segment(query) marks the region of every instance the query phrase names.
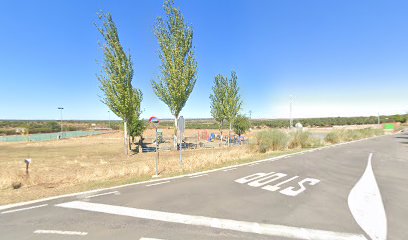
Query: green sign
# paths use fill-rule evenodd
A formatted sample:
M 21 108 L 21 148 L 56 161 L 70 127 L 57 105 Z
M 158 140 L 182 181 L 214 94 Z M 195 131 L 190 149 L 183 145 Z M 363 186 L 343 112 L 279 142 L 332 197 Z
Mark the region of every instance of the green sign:
M 387 130 L 394 130 L 395 128 L 394 124 L 384 124 L 384 129 Z

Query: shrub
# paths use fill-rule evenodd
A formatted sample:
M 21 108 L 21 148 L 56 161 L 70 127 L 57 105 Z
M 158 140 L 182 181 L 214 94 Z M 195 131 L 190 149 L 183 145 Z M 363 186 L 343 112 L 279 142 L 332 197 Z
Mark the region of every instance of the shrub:
M 12 184 L 12 188 L 15 189 L 19 189 L 22 185 L 22 183 L 20 182 L 13 182 Z
M 268 151 L 271 151 L 284 150 L 287 148 L 288 140 L 288 135 L 285 133 L 279 130 L 267 130 L 269 131 L 265 131 L 259 132 L 256 136 L 256 143 L 257 151 L 264 153 Z
M 325 142 L 333 144 L 347 141 L 351 141 L 376 136 L 383 135 L 384 131 L 382 129 L 378 129 L 364 128 L 366 129 L 346 130 L 335 130 L 327 134 L 325 138 Z
M 340 131 L 336 130 L 331 132 L 330 132 L 326 135 L 325 140 L 328 143 L 335 144 L 341 142 Z
M 292 132 L 290 135 L 289 148 L 299 148 L 312 147 L 316 141 L 312 141 L 314 140 L 309 132 L 297 131 L 296 132 Z
M 0 129 L 0 136 L 3 135 L 14 135 L 16 134 L 16 130 L 14 129 Z
M 233 129 L 236 134 L 240 136 L 246 133 L 249 129 L 251 127 L 249 118 L 248 118 L 245 116 L 240 114 L 240 115 L 237 116 L 233 124 Z

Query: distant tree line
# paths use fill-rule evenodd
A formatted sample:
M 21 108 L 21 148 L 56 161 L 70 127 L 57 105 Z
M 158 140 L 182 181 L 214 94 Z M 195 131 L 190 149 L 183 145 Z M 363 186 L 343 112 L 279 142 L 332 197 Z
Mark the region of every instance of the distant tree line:
M 60 123 L 56 121 L 0 121 L 0 135 L 13 135 L 18 134 L 15 129 L 24 129 L 25 134 L 48 133 L 59 132 L 61 128 L 60 127 Z M 88 125 L 64 125 L 64 131 L 73 131 L 84 130 L 88 128 Z
M 353 125 L 374 124 L 378 124 L 378 116 L 371 116 L 369 117 L 338 117 L 316 118 L 311 118 L 295 119 L 294 121 L 295 123 L 299 122 L 305 127 L 331 127 L 337 125 Z M 273 128 L 284 128 L 289 126 L 289 119 L 270 119 L 266 120 L 252 120 L 252 126 L 265 126 Z M 380 123 L 384 123 L 397 122 L 405 123 L 407 119 L 407 115 L 393 115 L 389 116 L 380 116 Z

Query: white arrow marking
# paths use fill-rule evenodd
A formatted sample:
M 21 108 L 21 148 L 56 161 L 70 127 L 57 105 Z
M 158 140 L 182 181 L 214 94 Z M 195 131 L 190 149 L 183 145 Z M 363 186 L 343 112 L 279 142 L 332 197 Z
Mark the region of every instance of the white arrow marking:
M 348 205 L 355 220 L 372 240 L 386 240 L 387 232 L 387 222 L 384 207 L 378 186 L 371 165 L 372 153 L 370 153 L 367 166 L 362 176 L 350 192 L 348 199 Z

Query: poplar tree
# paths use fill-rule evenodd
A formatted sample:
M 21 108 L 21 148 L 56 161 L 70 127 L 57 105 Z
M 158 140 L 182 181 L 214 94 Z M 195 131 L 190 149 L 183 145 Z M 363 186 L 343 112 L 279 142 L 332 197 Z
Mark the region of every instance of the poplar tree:
M 225 80 L 227 80 L 220 74 L 216 76 L 214 80 L 214 84 L 212 88 L 213 92 L 210 96 L 210 102 L 211 114 L 215 121 L 218 123 L 220 134 L 222 137 L 222 133 L 223 123 L 225 119 L 225 116 L 223 111 L 223 107 L 226 103 L 225 99 L 226 95 L 226 84 Z
M 213 94 L 210 95 L 211 103 L 211 114 L 217 117 L 217 122 L 221 119 L 228 121 L 229 125 L 228 140 L 228 147 L 230 144 L 230 136 L 234 122 L 238 114 L 242 107 L 242 102 L 241 98 L 239 94 L 239 87 L 237 81 L 237 76 L 234 70 L 231 73 L 231 78 L 225 77 L 219 74 L 215 79 L 213 89 Z
M 128 154 L 128 144 L 130 147 L 128 128 L 128 123 L 136 120 L 133 119 L 138 119 L 140 115 L 140 106 L 142 99 L 142 93 L 139 89 L 133 88 L 132 84 L 133 74 L 133 66 L 130 53 L 125 52 L 120 42 L 117 28 L 110 13 L 100 13 L 98 16 L 99 20 L 102 21 L 102 26 L 96 26 L 103 37 L 104 41 L 105 42 L 100 44 L 103 51 L 104 55 L 101 73 L 97 76 L 100 83 L 100 89 L 103 91 L 104 95 L 101 101 L 108 106 L 111 111 L 123 120 L 124 128 L 124 140 L 125 154 Z
M 160 68 L 161 72 L 158 81 L 152 81 L 152 86 L 156 95 L 162 101 L 169 107 L 171 113 L 175 119 L 175 124 L 174 139 L 177 139 L 177 120 L 181 111 L 185 105 L 195 85 L 197 76 L 197 63 L 195 59 L 192 41 L 193 41 L 193 29 L 185 23 L 184 18 L 179 9 L 175 8 L 173 0 L 166 0 L 164 4 L 165 18 L 159 17 L 155 29 L 155 36 L 157 37 L 160 48 L 159 57 L 162 63 Z

